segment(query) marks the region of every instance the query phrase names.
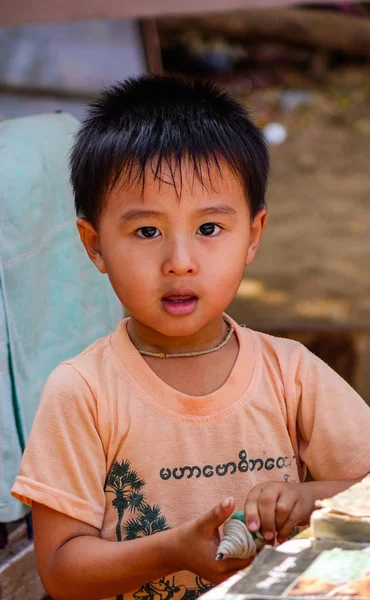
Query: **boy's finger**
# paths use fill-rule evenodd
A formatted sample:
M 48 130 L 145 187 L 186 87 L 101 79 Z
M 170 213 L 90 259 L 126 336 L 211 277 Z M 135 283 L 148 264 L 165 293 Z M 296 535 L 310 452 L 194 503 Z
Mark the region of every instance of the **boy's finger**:
M 214 507 L 204 515 L 198 519 L 198 524 L 201 529 L 205 532 L 209 533 L 213 533 L 217 529 L 231 516 L 235 507 L 235 503 L 234 498 L 230 497 L 225 500 Z
M 247 497 L 245 505 L 245 522 L 247 527 L 251 532 L 255 532 L 259 530 L 260 526 L 260 517 L 258 505 L 259 498 L 263 489 L 259 486 L 255 486 L 250 492 Z
M 275 518 L 276 530 L 280 532 L 290 517 L 293 509 L 298 499 L 284 496 L 285 495 L 280 495 L 277 501 L 275 514 Z
M 258 505 L 261 523 L 261 528 L 262 534 L 266 540 L 271 542 L 275 539 L 276 531 L 276 508 L 280 493 L 280 490 L 276 487 L 269 487 L 261 493 Z
M 278 529 L 278 534 L 277 539 L 279 543 L 284 542 L 295 526 L 300 523 L 301 519 L 301 512 L 299 502 L 297 501 L 292 508 L 288 517 L 282 527 Z

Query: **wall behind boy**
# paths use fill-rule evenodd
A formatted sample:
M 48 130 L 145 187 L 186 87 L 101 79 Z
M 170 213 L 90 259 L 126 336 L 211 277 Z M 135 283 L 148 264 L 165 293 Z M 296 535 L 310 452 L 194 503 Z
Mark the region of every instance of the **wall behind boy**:
M 231 307 L 231 314 L 239 320 L 265 330 L 334 330 L 353 332 L 360 353 L 359 392 L 370 403 L 370 379 L 365 371 L 370 357 L 365 345 L 370 329 L 370 277 L 368 265 L 370 253 L 370 219 L 368 153 L 369 134 L 365 132 L 365 125 L 370 122 L 370 107 L 366 93 L 368 76 L 358 68 L 339 73 L 342 82 L 328 80 L 328 85 L 336 85 L 336 94 L 346 107 L 340 109 L 330 96 L 327 89 L 316 91 L 310 106 L 305 107 L 305 117 L 280 113 L 274 116 L 287 126 L 288 138 L 284 144 L 272 148 L 272 173 L 268 197 L 269 221 L 256 260 L 247 272 L 238 297 Z M 263 90 L 247 97 L 248 103 L 260 121 L 266 111 L 267 99 L 270 93 Z M 283 100 L 283 90 L 274 93 Z

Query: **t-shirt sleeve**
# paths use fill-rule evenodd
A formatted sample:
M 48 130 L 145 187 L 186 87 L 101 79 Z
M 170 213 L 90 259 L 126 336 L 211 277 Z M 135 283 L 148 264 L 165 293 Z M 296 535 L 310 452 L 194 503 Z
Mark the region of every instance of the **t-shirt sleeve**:
M 364 476 L 370 472 L 370 409 L 361 398 L 339 375 L 320 359 L 307 350 L 304 346 L 299 345 L 296 355 L 294 374 L 290 379 L 294 387 L 292 391 L 298 400 L 296 419 L 299 457 L 307 466 L 314 479 L 319 480 L 353 479 Z
M 11 490 L 12 495 L 28 505 L 35 501 L 74 518 L 101 529 L 105 508 L 104 486 L 106 475 L 106 457 L 98 429 L 98 413 L 96 400 L 88 384 L 72 365 L 64 363 L 57 367 L 48 378 L 43 391 L 39 406 L 21 463 L 20 471 Z

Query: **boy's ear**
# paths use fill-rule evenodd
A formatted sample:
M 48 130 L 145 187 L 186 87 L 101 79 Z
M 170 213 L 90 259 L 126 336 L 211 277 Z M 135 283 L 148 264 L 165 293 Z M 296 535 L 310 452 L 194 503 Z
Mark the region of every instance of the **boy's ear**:
M 77 227 L 79 231 L 80 237 L 81 240 L 89 257 L 101 273 L 107 273 L 103 257 L 102 256 L 100 246 L 99 236 L 98 234 L 88 219 L 80 218 L 77 221 Z
M 246 260 L 246 265 L 251 264 L 254 259 L 259 246 L 262 234 L 266 224 L 267 218 L 267 209 L 263 207 L 257 214 L 253 220 L 251 224 L 250 233 L 250 241 L 247 253 Z

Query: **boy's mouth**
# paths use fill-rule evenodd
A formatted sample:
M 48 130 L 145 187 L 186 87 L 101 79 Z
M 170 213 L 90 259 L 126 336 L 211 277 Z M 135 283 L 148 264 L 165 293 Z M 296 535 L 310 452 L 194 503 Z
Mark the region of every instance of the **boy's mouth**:
M 175 315 L 185 315 L 189 314 L 194 311 L 196 307 L 198 302 L 198 298 L 195 294 L 181 291 L 180 293 L 176 292 L 172 292 L 166 295 L 162 299 L 162 304 L 164 309 L 168 314 Z

